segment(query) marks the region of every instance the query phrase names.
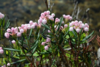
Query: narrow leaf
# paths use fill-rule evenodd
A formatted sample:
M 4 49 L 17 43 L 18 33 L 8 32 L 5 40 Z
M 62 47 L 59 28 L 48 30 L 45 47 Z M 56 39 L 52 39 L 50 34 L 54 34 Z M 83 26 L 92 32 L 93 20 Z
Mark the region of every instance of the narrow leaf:
M 86 36 L 82 41 L 83 42 L 91 37 L 92 34 L 93 36 L 94 30 L 90 35 Z
M 41 25 L 50 30 L 50 28 L 45 24 L 43 24 Z
M 29 35 L 29 40 L 30 38 L 30 37 L 32 34 L 33 29 L 31 29 Z
M 21 51 L 16 49 L 11 48 L 4 48 L 4 50 L 15 51 Z
M 12 64 L 19 63 L 25 61 L 27 59 L 21 59 L 23 60 L 19 60 L 15 62 L 11 63 Z
M 62 18 L 61 16 L 60 21 L 57 31 L 58 31 L 62 23 L 63 19 L 63 16 Z

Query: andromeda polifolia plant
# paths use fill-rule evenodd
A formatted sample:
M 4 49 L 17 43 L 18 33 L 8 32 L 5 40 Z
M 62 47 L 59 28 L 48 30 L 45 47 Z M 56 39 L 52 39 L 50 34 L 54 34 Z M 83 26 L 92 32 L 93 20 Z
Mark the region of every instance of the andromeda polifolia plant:
M 91 59 L 91 50 L 89 49 L 88 40 L 91 36 L 93 33 L 93 32 L 89 34 L 89 26 L 88 24 L 83 22 L 80 20 L 74 20 L 72 16 L 63 14 L 60 18 L 56 17 L 56 15 L 48 10 L 49 11 L 46 11 L 42 12 L 38 20 L 38 21 L 33 22 L 31 19 L 28 24 L 22 24 L 22 25 L 17 27 L 13 27 L 7 28 L 7 29 L 4 34 L 5 37 L 9 40 L 10 44 L 9 44 L 10 46 L 6 48 L 3 48 L 4 52 L 4 57 L 6 57 L 6 59 L 4 59 L 2 58 L 4 62 L 3 64 L 7 66 L 12 66 L 12 67 L 16 64 L 20 66 L 33 67 L 42 67 L 46 66 L 55 67 L 61 67 L 62 65 L 66 67 L 82 67 L 88 66 L 86 67 L 91 67 L 92 62 Z M 8 63 L 10 64 L 7 64 Z M 25 64 L 22 64 L 23 63 Z

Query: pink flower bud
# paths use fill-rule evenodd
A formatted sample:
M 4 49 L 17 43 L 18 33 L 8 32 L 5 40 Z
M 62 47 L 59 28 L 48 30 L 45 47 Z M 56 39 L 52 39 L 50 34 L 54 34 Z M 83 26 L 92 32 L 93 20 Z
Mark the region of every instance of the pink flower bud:
M 68 26 L 73 26 L 73 22 L 72 22 L 68 24 L 70 25 Z
M 64 29 L 63 28 L 63 26 L 60 26 L 60 30 Z
M 0 47 L 0 51 L 2 48 L 3 47 Z
M 27 29 L 31 29 L 31 25 L 29 23 L 27 26 Z
M 70 26 L 69 31 L 73 31 L 73 27 L 71 27 Z
M 62 21 L 62 24 L 64 24 L 64 21 Z
M 84 28 L 85 25 L 82 23 L 80 26 L 80 28 Z
M 10 30 L 8 27 L 7 32 L 11 32 L 11 28 Z
M 32 23 L 36 26 L 38 25 L 36 22 Z
M 27 30 L 27 26 L 26 26 L 23 28 L 25 33 Z
M 49 33 L 52 31 L 48 30 L 48 34 Z
M 50 15 L 53 17 L 55 17 L 55 14 L 53 13 Z
M 69 20 L 72 20 L 72 17 L 70 15 Z
M 50 12 L 50 11 L 46 11 L 46 12 L 49 16 Z
M 44 18 L 42 21 L 43 24 L 46 24 L 47 22 L 46 18 L 45 20 Z
M 82 24 L 82 21 L 79 21 L 79 24 Z
M 87 23 L 83 24 L 86 25 L 84 26 L 89 28 L 89 25 Z
M 71 20 L 73 18 L 69 15 L 65 15 L 64 13 L 63 17 L 68 20 Z
M 66 15 L 65 19 L 71 20 L 73 18 L 69 15 Z
M 34 24 L 30 27 L 34 29 L 35 27 L 35 25 Z
M 65 23 L 64 28 L 67 28 L 69 26 L 66 24 Z
M 89 29 L 90 28 L 86 27 L 85 26 L 84 31 L 88 32 L 86 31 L 89 31 Z
M 47 37 L 46 42 L 47 43 L 51 41 L 51 39 Z
M 55 23 L 57 23 L 61 21 L 59 20 L 61 19 L 57 18 L 55 19 Z
M 10 66 L 10 63 L 7 63 L 7 66 Z
M 42 23 L 42 19 L 41 17 L 38 21 L 38 24 Z
M 7 32 L 4 34 L 6 38 L 9 38 L 10 34 Z
M 41 13 L 41 16 L 45 16 L 45 14 L 43 13 Z
M 0 49 L 0 54 L 3 54 L 4 52 L 4 50 L 2 49 Z
M 49 16 L 48 18 L 53 21 L 54 21 L 54 20 L 53 16 Z
M 79 27 L 78 29 L 77 27 L 76 32 L 79 33 L 80 31 Z
M 17 33 L 18 32 L 18 28 L 16 26 L 14 29 L 14 33 Z
M 66 15 L 64 13 L 63 17 L 64 19 Z
M 48 50 L 48 46 L 45 46 L 44 49 L 47 50 Z
M 46 43 L 47 42 L 42 42 L 41 45 L 45 45 Z
M 25 31 L 22 29 L 20 29 L 20 32 L 23 33 Z
M 0 19 L 3 18 L 4 18 L 4 13 L 3 15 L 0 11 Z
M 21 35 L 21 33 L 19 31 L 17 34 L 17 37 L 20 37 Z
M 14 40 L 12 40 L 12 43 L 15 44 L 17 42 Z
M 33 22 L 31 19 L 29 22 L 30 25 L 34 23 Z

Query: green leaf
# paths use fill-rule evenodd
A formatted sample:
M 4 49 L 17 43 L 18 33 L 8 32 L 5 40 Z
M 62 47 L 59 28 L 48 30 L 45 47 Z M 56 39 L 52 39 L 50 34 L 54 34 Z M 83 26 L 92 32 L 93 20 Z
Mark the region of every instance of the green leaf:
M 59 23 L 57 31 L 58 31 L 62 23 L 63 19 L 63 17 L 60 18 L 60 23 Z
M 49 54 L 49 52 L 40 52 L 41 55 Z
M 2 20 L 2 19 L 0 19 L 0 26 L 1 28 Z
M 5 25 L 5 19 L 3 17 L 3 28 Z
M 33 48 L 32 55 L 34 53 L 38 45 L 36 45 L 38 44 L 34 45 L 34 50 Z M 38 43 L 38 42 L 37 41 L 37 43 Z
M 29 38 L 27 39 L 30 39 L 30 37 L 32 34 L 33 29 L 31 29 L 29 34 Z
M 69 39 L 69 35 L 67 35 L 66 38 Z
M 15 51 L 21 51 L 16 49 L 11 48 L 4 48 L 4 50 Z
M 67 35 L 69 31 L 67 31 L 63 37 L 67 37 L 65 36 Z
M 5 30 L 6 29 L 8 28 L 10 24 L 9 19 L 7 23 L 6 24 Z
M 34 53 L 38 45 L 38 40 L 40 35 L 39 34 L 40 33 L 39 31 L 37 38 L 35 42 L 34 41 L 33 45 L 30 50 L 27 51 L 29 52 L 33 49 L 32 53 Z
M 34 56 L 38 56 L 40 55 L 36 52 L 32 55 Z
M 81 35 L 83 28 L 80 29 L 82 30 L 78 33 Z
M 82 41 L 83 42 L 90 38 L 91 36 L 92 34 L 93 36 L 94 30 L 90 35 L 86 36 Z
M 25 56 L 31 57 L 31 55 L 16 55 L 19 57 L 27 57 Z
M 41 25 L 50 30 L 50 28 L 45 24 L 43 24 Z
M 38 42 L 37 40 L 36 43 L 32 46 L 28 52 L 31 52 L 29 51 L 34 50 L 32 52 L 33 54 L 36 49 Z
M 19 63 L 25 61 L 27 59 L 21 59 L 23 60 L 19 60 L 15 62 L 11 63 L 12 64 Z
M 75 31 L 76 30 L 72 31 L 73 35 L 74 33 L 75 39 L 77 39 L 77 35 Z

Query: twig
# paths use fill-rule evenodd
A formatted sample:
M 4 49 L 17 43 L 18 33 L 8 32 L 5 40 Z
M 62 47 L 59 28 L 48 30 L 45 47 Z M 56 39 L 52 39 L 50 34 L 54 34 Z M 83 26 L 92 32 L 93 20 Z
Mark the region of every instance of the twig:
M 48 4 L 47 0 L 45 0 L 45 3 L 48 10 Z

